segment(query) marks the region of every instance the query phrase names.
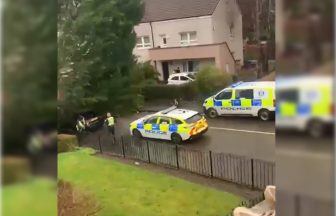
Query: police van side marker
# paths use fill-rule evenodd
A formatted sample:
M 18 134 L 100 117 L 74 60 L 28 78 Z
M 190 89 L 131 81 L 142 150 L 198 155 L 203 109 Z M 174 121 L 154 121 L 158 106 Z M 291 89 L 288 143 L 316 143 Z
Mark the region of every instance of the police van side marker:
M 255 133 L 267 135 L 275 135 L 275 133 L 273 132 L 266 132 L 260 131 L 244 130 L 231 128 L 227 128 L 213 127 L 209 127 L 209 129 L 218 130 L 222 130 L 233 131 L 240 132 L 251 133 Z

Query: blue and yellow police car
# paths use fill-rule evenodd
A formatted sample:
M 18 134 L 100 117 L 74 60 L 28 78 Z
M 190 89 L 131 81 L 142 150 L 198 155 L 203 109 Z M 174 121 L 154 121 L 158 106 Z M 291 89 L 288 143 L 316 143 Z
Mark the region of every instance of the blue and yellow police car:
M 167 109 L 151 115 L 148 115 L 135 121 L 130 124 L 130 132 L 132 136 L 137 137 L 141 137 L 152 138 L 156 139 L 169 140 L 176 144 L 179 144 L 183 141 L 193 139 L 205 133 L 208 129 L 208 124 L 206 118 L 202 115 L 196 111 L 183 109 L 179 109 L 175 106 L 174 106 Z

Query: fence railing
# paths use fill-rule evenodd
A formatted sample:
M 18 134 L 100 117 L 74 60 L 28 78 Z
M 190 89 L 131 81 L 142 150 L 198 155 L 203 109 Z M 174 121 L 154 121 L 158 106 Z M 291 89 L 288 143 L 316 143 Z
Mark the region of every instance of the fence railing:
M 137 139 L 130 136 L 126 136 L 116 139 L 111 136 L 100 136 L 97 144 L 95 146 L 99 152 L 106 154 L 110 154 L 126 158 L 130 158 L 146 162 L 185 170 L 205 176 L 216 178 L 257 189 L 265 189 L 267 185 L 273 185 L 275 177 L 275 164 L 272 162 L 225 153 L 218 153 L 211 151 L 203 151 L 190 149 L 179 145 L 166 144 L 153 141 L 148 141 L 141 139 Z

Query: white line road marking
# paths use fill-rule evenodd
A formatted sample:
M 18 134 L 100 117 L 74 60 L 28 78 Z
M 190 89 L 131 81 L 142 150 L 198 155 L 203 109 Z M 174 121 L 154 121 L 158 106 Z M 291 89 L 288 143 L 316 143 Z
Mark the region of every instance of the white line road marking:
M 254 133 L 269 135 L 275 135 L 275 133 L 273 132 L 267 132 L 259 131 L 247 130 L 243 130 L 231 128 L 227 128 L 215 127 L 209 127 L 209 129 L 220 130 L 235 131 L 239 132 Z

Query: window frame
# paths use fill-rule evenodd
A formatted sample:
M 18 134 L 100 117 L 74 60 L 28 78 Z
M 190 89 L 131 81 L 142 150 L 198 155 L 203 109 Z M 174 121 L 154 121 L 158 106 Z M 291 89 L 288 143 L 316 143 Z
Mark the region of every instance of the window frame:
M 150 36 L 146 35 L 142 36 L 138 36 L 137 39 L 136 47 L 139 49 L 142 49 L 151 48 L 151 40 Z M 145 38 L 148 38 L 149 40 L 149 42 L 147 43 L 145 42 Z M 141 43 L 138 43 L 138 39 L 140 38 L 141 39 Z
M 215 100 L 231 100 L 233 96 L 233 90 L 231 89 L 226 89 L 228 90 L 224 90 L 219 93 L 215 96 Z M 217 99 L 219 98 L 217 97 L 223 93 L 227 93 L 225 92 L 230 92 L 231 94 L 230 98 L 229 98 L 222 99 L 224 98 Z
M 249 99 L 253 100 L 254 98 L 254 89 L 236 89 L 235 92 L 235 99 Z M 239 94 L 242 92 L 245 92 L 243 91 L 252 91 L 252 98 L 242 97 L 241 98 Z
M 166 47 L 167 45 L 167 35 L 165 34 L 161 34 L 159 35 L 160 37 L 160 43 L 161 47 Z
M 153 116 L 151 117 L 146 120 L 145 120 L 144 124 L 157 124 L 158 122 L 159 117 L 157 116 Z M 157 122 L 153 123 L 149 121 L 153 120 L 156 119 L 156 121 Z
M 158 123 L 159 125 L 162 124 L 161 121 L 163 119 L 168 120 L 168 121 L 167 125 L 171 124 L 172 121 L 171 118 L 164 116 L 160 116 Z
M 197 44 L 197 32 L 195 31 L 189 31 L 187 32 L 180 32 L 180 42 L 181 46 L 189 46 L 187 45 Z M 183 35 L 186 34 L 187 38 L 188 39 L 184 40 L 182 39 L 182 35 Z M 195 39 L 191 39 L 191 34 L 195 33 L 193 34 L 195 34 Z

